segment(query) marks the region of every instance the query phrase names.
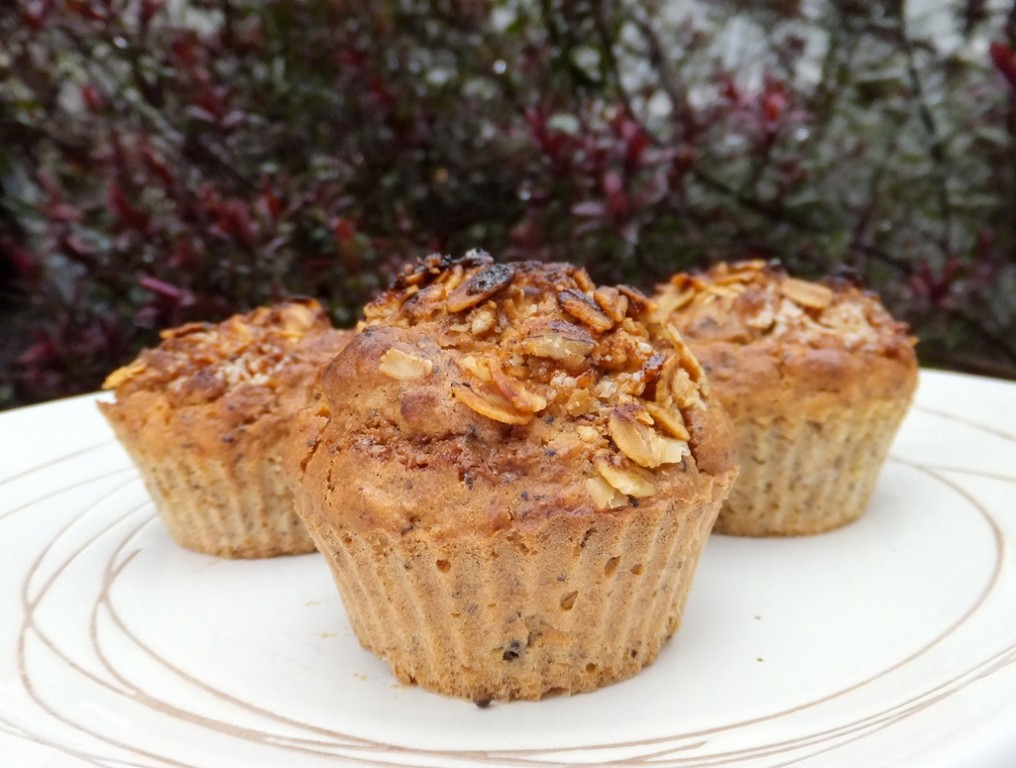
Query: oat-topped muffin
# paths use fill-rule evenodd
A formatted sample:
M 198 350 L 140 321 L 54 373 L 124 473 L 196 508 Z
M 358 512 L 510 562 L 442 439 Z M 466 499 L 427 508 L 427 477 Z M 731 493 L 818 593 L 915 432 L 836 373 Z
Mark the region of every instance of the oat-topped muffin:
M 596 288 L 584 271 L 565 264 L 495 263 L 484 253 L 472 252 L 459 260 L 433 256 L 403 272 L 389 292 L 367 307 L 359 334 L 325 371 L 322 402 L 301 414 L 303 440 L 289 458 L 298 510 L 332 568 L 350 619 L 362 644 L 388 661 L 398 678 L 440 692 L 482 701 L 585 691 L 631 675 L 652 661 L 677 625 L 701 549 L 735 471 L 733 428 L 679 337 L 650 325 L 647 299 L 629 288 Z
M 678 274 L 656 294 L 660 322 L 673 322 L 708 373 L 710 382 L 736 423 L 742 471 L 717 521 L 717 532 L 753 536 L 811 534 L 839 527 L 859 517 L 867 504 L 895 433 L 907 410 L 916 385 L 917 363 L 907 326 L 893 319 L 876 296 L 840 279 L 819 283 L 792 278 L 782 270 L 759 260 L 719 266 L 704 274 Z
M 251 558 L 313 551 L 314 544 L 293 510 L 292 496 L 283 478 L 281 460 L 296 412 L 309 403 L 309 393 L 325 364 L 343 347 L 351 332 L 333 330 L 323 309 L 311 300 L 294 300 L 232 317 L 220 324 L 190 324 L 163 332 L 159 347 L 143 351 L 134 362 L 112 373 L 103 386 L 114 391 L 115 401 L 98 405 L 139 470 L 162 519 L 177 542 L 192 550 L 233 558 Z

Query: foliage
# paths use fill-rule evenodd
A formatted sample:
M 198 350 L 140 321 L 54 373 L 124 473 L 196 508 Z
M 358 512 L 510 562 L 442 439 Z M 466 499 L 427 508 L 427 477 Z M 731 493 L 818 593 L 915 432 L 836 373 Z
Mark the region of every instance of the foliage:
M 913 324 L 924 362 L 1013 376 L 1016 367 L 1016 10 L 992 11 L 984 2 L 957 3 L 951 43 L 920 29 L 905 2 L 701 3 L 613 0 L 515 2 L 281 0 L 15 0 L 0 7 L 0 367 L 0 407 L 95 389 L 107 371 L 157 339 L 157 329 L 195 319 L 215 319 L 295 292 L 320 297 L 340 324 L 354 323 L 359 308 L 404 260 L 435 250 L 458 253 L 478 244 L 505 258 L 563 259 L 587 264 L 598 279 L 650 286 L 671 272 L 722 258 L 773 256 L 807 277 L 848 269 L 879 290 L 893 311 Z

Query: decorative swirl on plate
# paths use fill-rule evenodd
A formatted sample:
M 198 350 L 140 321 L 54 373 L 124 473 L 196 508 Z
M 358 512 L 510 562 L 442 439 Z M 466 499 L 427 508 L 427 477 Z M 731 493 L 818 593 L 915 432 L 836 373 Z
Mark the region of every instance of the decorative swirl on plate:
M 588 739 L 586 733 L 568 729 L 550 746 L 524 734 L 481 749 L 459 739 L 452 723 L 437 747 L 406 744 L 395 727 L 390 741 L 327 725 L 327 712 L 312 718 L 270 706 L 214 684 L 152 643 L 152 631 L 134 605 L 117 597 L 140 573 L 140 562 L 163 537 L 136 473 L 108 438 L 36 465 L 0 481 L 0 499 L 20 499 L 9 507 L 0 506 L 0 561 L 5 563 L 0 592 L 20 605 L 0 618 L 0 680 L 17 693 L 0 704 L 0 730 L 6 738 L 46 745 L 86 765 L 199 767 L 229 756 L 249 765 L 333 765 L 340 762 L 362 766 L 507 765 L 535 768 L 566 765 L 671 766 L 788 765 L 832 754 L 938 706 L 1016 661 L 1016 627 L 957 668 L 911 684 L 897 696 L 878 698 L 879 704 L 845 715 L 835 707 L 939 658 L 934 654 L 963 633 L 974 633 L 998 611 L 1016 599 L 1016 577 L 1001 567 L 1014 524 L 1011 508 L 985 500 L 990 484 L 1016 485 L 1016 477 L 997 472 L 926 464 L 894 453 L 892 465 L 940 491 L 964 526 L 972 514 L 982 521 L 993 549 L 965 607 L 919 647 L 857 682 L 776 711 L 693 730 L 674 725 L 641 738 Z M 916 412 L 1016 444 L 1013 434 L 918 405 Z M 617 687 L 575 698 L 608 709 L 624 700 Z M 414 718 L 410 710 L 390 712 L 393 725 Z M 660 674 L 659 663 L 641 674 Z M 189 563 L 215 562 L 195 555 Z M 241 567 L 274 567 L 271 562 Z

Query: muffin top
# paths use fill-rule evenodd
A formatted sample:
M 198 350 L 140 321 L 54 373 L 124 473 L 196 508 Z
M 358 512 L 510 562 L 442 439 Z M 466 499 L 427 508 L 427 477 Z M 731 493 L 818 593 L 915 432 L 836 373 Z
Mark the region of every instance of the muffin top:
M 115 391 L 116 403 L 99 405 L 109 416 L 130 407 L 131 402 L 149 402 L 156 397 L 162 406 L 175 411 L 206 412 L 224 436 L 251 423 L 261 415 L 276 414 L 282 405 L 289 407 L 290 414 L 306 403 L 308 392 L 323 367 L 343 346 L 352 333 L 333 329 L 325 311 L 311 299 L 291 299 L 273 306 L 258 308 L 248 313 L 234 316 L 218 324 L 194 323 L 163 331 L 158 347 L 143 350 L 133 362 L 110 373 L 102 388 Z M 146 413 L 135 414 L 143 420 Z
M 656 292 L 657 320 L 674 322 L 730 405 L 729 388 L 736 387 L 739 395 L 750 396 L 754 389 L 788 385 L 792 397 L 804 390 L 812 393 L 835 392 L 853 400 L 868 396 L 890 397 L 913 389 L 916 367 L 913 339 L 906 324 L 893 319 L 874 293 L 863 291 L 847 280 L 806 281 L 789 276 L 784 270 L 766 262 L 757 260 L 717 265 L 705 273 L 676 275 Z
M 458 259 L 434 255 L 405 269 L 387 292 L 367 307 L 358 335 L 325 371 L 322 403 L 314 414 L 305 414 L 306 454 L 299 457 L 300 472 L 339 477 L 338 464 L 361 468 L 349 523 L 398 530 L 425 525 L 431 532 L 458 529 L 491 530 L 545 519 L 551 515 L 633 508 L 655 497 L 691 498 L 711 488 L 713 476 L 728 476 L 734 465 L 732 432 L 726 414 L 716 405 L 702 371 L 677 333 L 651 322 L 652 303 L 632 288 L 596 287 L 584 270 L 566 264 L 496 263 L 484 252 L 473 251 Z

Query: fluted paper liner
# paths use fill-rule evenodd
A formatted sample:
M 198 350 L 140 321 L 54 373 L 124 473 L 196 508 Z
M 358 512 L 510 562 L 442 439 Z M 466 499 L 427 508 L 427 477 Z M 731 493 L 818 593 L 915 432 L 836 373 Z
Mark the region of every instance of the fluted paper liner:
M 160 517 L 174 539 L 183 547 L 203 553 L 232 558 L 258 558 L 314 552 L 314 542 L 294 510 L 292 494 L 283 479 L 279 461 L 263 457 L 257 460 L 251 455 L 243 461 L 224 462 L 207 456 L 191 455 L 180 449 L 172 454 L 155 456 L 138 440 L 129 440 L 121 435 L 121 442 L 133 459 L 155 504 Z M 111 420 L 114 430 L 120 432 L 120 424 Z M 249 453 L 258 453 L 250 445 Z
M 678 626 L 697 562 L 717 513 L 725 481 L 699 498 L 699 505 L 688 509 L 663 500 L 620 512 L 550 518 L 533 531 L 508 527 L 488 538 L 464 536 L 450 542 L 429 542 L 425 533 L 343 532 L 325 516 L 304 516 L 332 570 L 352 626 L 362 645 L 387 660 L 397 678 L 436 691 L 480 701 L 495 699 L 536 699 L 549 694 L 573 694 L 632 676 L 655 659 L 664 642 Z
M 820 421 L 790 414 L 757 422 L 745 413 L 735 419 L 741 470 L 721 511 L 714 530 L 719 533 L 747 536 L 787 536 L 813 534 L 838 528 L 859 518 L 867 506 L 897 430 L 909 406 L 909 400 L 881 400 L 853 407 L 830 408 Z

